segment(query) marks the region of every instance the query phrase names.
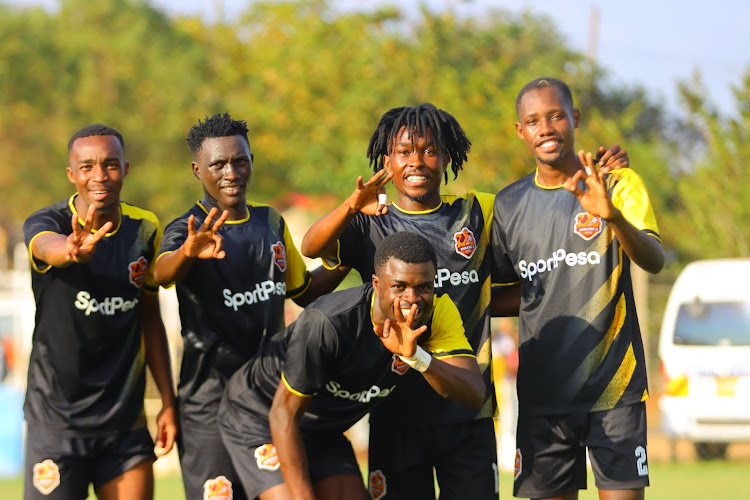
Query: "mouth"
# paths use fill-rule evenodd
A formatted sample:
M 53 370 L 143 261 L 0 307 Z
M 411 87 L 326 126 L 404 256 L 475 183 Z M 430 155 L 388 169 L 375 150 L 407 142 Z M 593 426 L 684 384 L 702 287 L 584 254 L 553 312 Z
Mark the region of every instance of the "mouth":
M 106 198 L 109 194 L 109 190 L 103 189 L 96 189 L 94 190 L 89 190 L 92 199 L 99 201 L 100 201 Z
M 230 185 L 228 186 L 224 186 L 220 187 L 221 192 L 231 196 L 235 196 L 241 194 L 244 190 L 244 185 Z
M 402 315 L 403 313 L 404 318 L 407 318 L 411 311 L 411 306 L 407 307 L 402 306 L 401 309 Z M 414 317 L 415 320 L 421 316 L 422 310 L 421 308 L 417 308 Z
M 428 177 L 424 175 L 420 174 L 410 174 L 405 177 L 405 181 L 408 185 L 415 186 L 421 186 L 425 185 L 428 181 Z
M 556 151 L 563 143 L 558 139 L 549 139 L 541 142 L 537 145 L 537 149 L 541 150 L 542 152 L 549 153 Z

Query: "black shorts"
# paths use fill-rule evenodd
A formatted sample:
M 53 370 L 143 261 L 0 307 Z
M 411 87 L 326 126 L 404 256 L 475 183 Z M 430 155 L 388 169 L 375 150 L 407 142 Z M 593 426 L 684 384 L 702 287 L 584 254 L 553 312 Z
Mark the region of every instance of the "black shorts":
M 236 413 L 224 397 L 219 415 L 219 426 L 223 442 L 231 458 L 248 498 L 254 498 L 264 491 L 284 482 L 275 448 L 271 443 L 270 429 L 244 425 L 248 418 L 247 414 Z M 319 433 L 303 434 L 303 442 L 307 455 L 310 479 L 313 484 L 322 479 L 336 475 L 354 475 L 361 478 L 360 469 L 350 442 L 342 433 Z
M 59 431 L 34 424 L 28 424 L 27 431 L 25 465 L 24 498 L 28 500 L 36 499 L 40 500 L 47 499 L 85 500 L 88 496 L 89 484 L 93 484 L 95 490 L 143 462 L 155 460 L 153 441 L 146 427 L 104 436 L 90 437 L 77 437 L 65 435 Z
M 369 454 L 369 491 L 374 500 L 384 499 L 435 500 L 435 494 L 433 468 L 438 481 L 441 500 L 498 500 L 499 493 L 496 444 L 493 419 L 487 418 L 461 423 L 403 427 L 396 428 L 383 424 L 371 424 Z
M 218 425 L 215 421 L 212 425 L 199 426 L 181 419 L 181 431 L 178 438 L 178 449 L 186 498 L 191 499 L 211 498 L 210 492 L 231 492 L 230 498 L 237 500 L 243 500 L 247 498 L 237 473 L 221 438 Z
M 514 496 L 528 498 L 552 497 L 587 488 L 586 457 L 587 447 L 597 488 L 605 490 L 638 489 L 649 485 L 647 451 L 647 431 L 645 402 L 609 410 L 557 415 L 519 415 L 516 440 L 517 444 L 515 467 Z

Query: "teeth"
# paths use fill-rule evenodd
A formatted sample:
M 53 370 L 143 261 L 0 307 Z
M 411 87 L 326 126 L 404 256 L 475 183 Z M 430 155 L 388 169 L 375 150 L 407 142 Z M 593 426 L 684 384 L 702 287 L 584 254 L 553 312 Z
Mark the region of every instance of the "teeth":
M 402 314 L 406 317 L 408 316 L 411 310 L 411 308 L 401 308 Z
M 425 176 L 410 175 L 412 176 L 408 176 L 407 179 L 409 181 L 422 181 L 427 179 L 427 177 Z

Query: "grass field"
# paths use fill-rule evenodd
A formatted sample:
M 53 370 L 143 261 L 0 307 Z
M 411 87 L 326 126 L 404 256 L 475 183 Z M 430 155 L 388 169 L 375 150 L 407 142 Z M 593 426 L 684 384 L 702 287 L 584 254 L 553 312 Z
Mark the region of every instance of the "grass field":
M 750 481 L 748 477 L 750 466 L 747 462 L 713 461 L 709 462 L 661 462 L 650 464 L 650 477 L 652 486 L 646 490 L 646 497 L 651 500 L 717 499 L 728 500 L 746 500 L 750 498 Z M 156 500 L 175 500 L 185 498 L 180 476 L 171 476 L 156 480 Z M 0 479 L 0 499 L 13 500 L 22 498 L 22 478 L 15 479 Z M 512 499 L 512 478 L 510 474 L 501 474 L 501 499 Z M 591 474 L 589 480 L 589 489 L 579 495 L 579 500 L 592 500 L 598 498 Z

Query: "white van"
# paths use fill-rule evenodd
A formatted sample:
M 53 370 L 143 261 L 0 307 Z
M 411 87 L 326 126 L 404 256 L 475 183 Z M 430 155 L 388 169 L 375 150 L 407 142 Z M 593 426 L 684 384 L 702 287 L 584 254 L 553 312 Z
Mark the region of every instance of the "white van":
M 663 431 L 670 437 L 691 439 L 694 443 L 698 457 L 702 459 L 721 458 L 725 456 L 728 443 L 735 441 L 750 441 L 750 259 L 699 260 L 686 266 L 673 285 L 664 314 L 659 343 L 659 353 L 665 390 L 659 401 Z

